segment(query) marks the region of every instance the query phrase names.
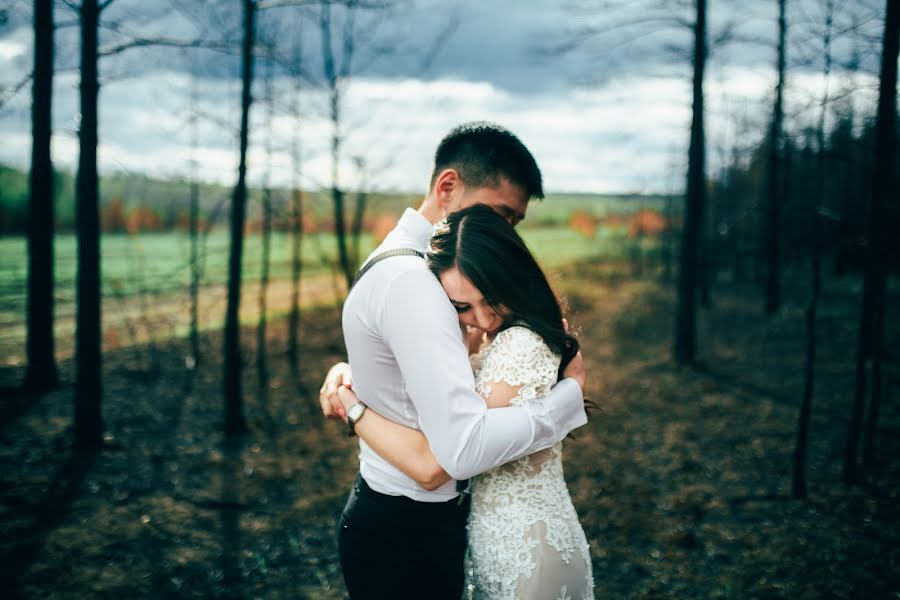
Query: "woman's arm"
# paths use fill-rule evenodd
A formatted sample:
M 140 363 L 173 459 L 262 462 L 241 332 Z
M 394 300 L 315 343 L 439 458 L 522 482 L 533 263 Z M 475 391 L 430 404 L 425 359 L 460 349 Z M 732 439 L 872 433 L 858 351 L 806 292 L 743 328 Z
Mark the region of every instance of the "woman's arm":
M 452 478 L 439 464 L 422 432 L 393 422 L 367 407 L 362 418 L 355 424 L 355 431 L 373 451 L 418 483 L 423 488 L 430 491 L 438 488 Z M 522 386 L 512 386 L 504 382 L 491 383 L 489 394 L 485 398 L 488 408 L 501 408 L 509 406 L 511 400 L 515 398 Z M 339 386 L 338 394 L 345 410 L 360 400 L 349 387 Z
M 355 425 L 355 432 L 379 455 L 415 481 L 423 488 L 430 491 L 436 489 L 452 479 L 438 463 L 423 433 L 419 431 L 388 420 L 368 407 L 362 417 Z M 357 397 L 349 387 L 341 386 L 337 391 L 345 410 L 359 401 Z

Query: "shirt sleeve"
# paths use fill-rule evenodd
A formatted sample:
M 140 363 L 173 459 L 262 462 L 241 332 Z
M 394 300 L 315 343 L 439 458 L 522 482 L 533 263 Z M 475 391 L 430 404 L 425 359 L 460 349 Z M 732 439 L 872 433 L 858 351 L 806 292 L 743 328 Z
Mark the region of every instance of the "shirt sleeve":
M 571 430 L 587 423 L 580 386 L 573 380 L 563 380 L 546 396 L 526 406 L 489 409 L 475 389 L 473 375 L 458 324 L 457 314 L 436 278 L 427 269 L 415 269 L 402 274 L 391 282 L 380 320 L 383 338 L 391 349 L 403 376 L 407 391 L 417 411 L 420 425 L 440 465 L 455 479 L 465 479 L 520 457 L 548 447 L 559 441 Z

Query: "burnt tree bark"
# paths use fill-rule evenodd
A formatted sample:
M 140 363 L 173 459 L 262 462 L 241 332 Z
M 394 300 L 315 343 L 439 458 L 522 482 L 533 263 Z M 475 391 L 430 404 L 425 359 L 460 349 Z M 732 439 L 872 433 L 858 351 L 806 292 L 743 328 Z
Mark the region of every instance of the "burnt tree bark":
M 817 132 L 817 183 L 811 208 L 812 230 L 811 249 L 812 262 L 811 269 L 811 295 L 806 308 L 806 362 L 804 374 L 804 386 L 798 420 L 792 483 L 792 494 L 794 498 L 801 499 L 807 497 L 806 472 L 806 455 L 812 399 L 814 394 L 817 335 L 816 320 L 821 287 L 822 235 L 820 218 L 825 202 L 827 158 L 825 146 L 825 122 L 829 99 L 829 86 L 832 63 L 832 37 L 834 6 L 833 0 L 828 0 L 826 4 L 826 16 L 824 44 L 824 72 L 825 88 L 821 104 Z
M 80 97 L 81 117 L 79 131 L 79 162 L 76 180 L 77 298 L 75 358 L 76 376 L 74 395 L 74 422 L 75 446 L 81 449 L 97 449 L 102 443 L 101 386 L 101 288 L 100 257 L 99 194 L 97 160 L 98 130 L 98 29 L 100 10 L 97 0 L 83 0 L 80 10 L 81 30 L 81 66 Z
M 703 84 L 706 53 L 706 0 L 696 0 L 696 19 L 694 27 L 693 73 L 693 102 L 684 221 L 681 240 L 678 288 L 678 302 L 673 350 L 673 355 L 676 362 L 684 364 L 694 362 L 696 355 L 696 298 L 701 225 L 706 193 L 704 170 L 705 157 Z
M 290 212 L 291 279 L 290 306 L 288 330 L 288 350 L 287 355 L 292 373 L 297 374 L 299 367 L 300 298 L 301 294 L 300 287 L 302 268 L 303 206 L 303 194 L 300 188 L 301 158 L 301 150 L 299 134 L 301 128 L 296 124 L 293 130 L 291 146 L 292 178 Z M 296 86 L 292 112 L 295 120 L 299 121 L 301 111 L 300 107 L 301 79 L 298 73 L 295 80 Z M 295 52 L 298 72 L 302 63 L 301 45 L 298 38 Z
M 53 0 L 36 0 L 34 7 L 34 64 L 32 118 L 32 150 L 29 180 L 27 337 L 26 347 L 27 365 L 24 386 L 28 391 L 39 392 L 48 390 L 58 385 L 58 374 L 55 360 L 53 324 L 54 320 L 54 179 L 51 155 L 52 117 L 52 94 L 54 42 Z
M 783 102 L 783 93 L 785 81 L 786 47 L 786 0 L 779 0 L 777 67 L 778 77 L 770 132 L 768 166 L 768 195 L 765 205 L 766 224 L 763 242 L 766 254 L 765 314 L 772 315 L 779 309 L 781 301 L 780 278 L 780 212 L 783 201 L 781 192 L 782 188 L 780 182 L 783 119 L 784 115 Z
M 332 46 L 332 33 L 333 21 L 330 3 L 325 3 L 320 10 L 320 29 L 323 57 L 323 66 L 329 94 L 329 105 L 332 130 L 331 135 L 331 144 L 332 184 L 331 189 L 333 208 L 333 215 L 339 266 L 349 290 L 354 274 L 350 259 L 346 235 L 344 193 L 340 186 L 339 171 L 341 144 L 341 115 L 340 108 L 342 80 L 348 75 L 353 53 L 353 42 L 352 29 L 345 30 L 342 61 L 340 68 L 335 64 L 334 50 Z
M 243 0 L 244 38 L 242 48 L 242 101 L 238 178 L 233 194 L 231 216 L 231 243 L 229 261 L 228 295 L 224 339 L 225 433 L 230 436 L 239 435 L 247 431 L 243 410 L 241 378 L 242 364 L 241 358 L 239 313 L 241 290 L 241 274 L 247 190 L 246 183 L 246 158 L 248 145 L 249 115 L 252 99 L 253 49 L 254 45 L 256 4 L 254 0 Z

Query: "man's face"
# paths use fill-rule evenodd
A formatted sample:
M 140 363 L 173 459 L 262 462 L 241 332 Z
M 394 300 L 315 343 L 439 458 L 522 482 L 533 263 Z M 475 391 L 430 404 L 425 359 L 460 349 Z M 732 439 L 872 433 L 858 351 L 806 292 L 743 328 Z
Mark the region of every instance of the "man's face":
M 448 208 L 448 213 L 453 213 L 478 203 L 489 206 L 511 224 L 515 226 L 525 218 L 529 200 L 524 189 L 520 186 L 512 183 L 507 179 L 501 177 L 498 186 L 494 187 L 463 188 L 461 192 Z

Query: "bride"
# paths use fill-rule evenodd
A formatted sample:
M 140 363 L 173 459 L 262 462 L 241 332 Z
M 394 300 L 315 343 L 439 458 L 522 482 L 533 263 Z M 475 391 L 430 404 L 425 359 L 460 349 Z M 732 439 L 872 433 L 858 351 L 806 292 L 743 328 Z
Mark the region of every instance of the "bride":
M 476 388 L 490 408 L 527 404 L 548 392 L 578 349 L 578 341 L 565 331 L 560 306 L 537 262 L 513 227 L 486 205 L 476 205 L 452 214 L 435 232 L 427 257 L 429 268 L 437 276 L 458 313 L 461 327 L 468 337 Z M 560 443 L 483 473 L 471 480 L 471 509 L 468 522 L 469 563 L 467 588 L 469 597 L 478 600 L 542 600 L 559 598 L 568 600 L 593 599 L 593 580 L 588 543 L 570 498 L 563 473 Z M 355 430 L 372 449 L 427 489 L 434 489 L 452 479 L 437 463 L 422 432 L 388 420 L 369 408 Z M 342 387 L 339 394 L 346 410 L 359 401 L 351 390 Z

